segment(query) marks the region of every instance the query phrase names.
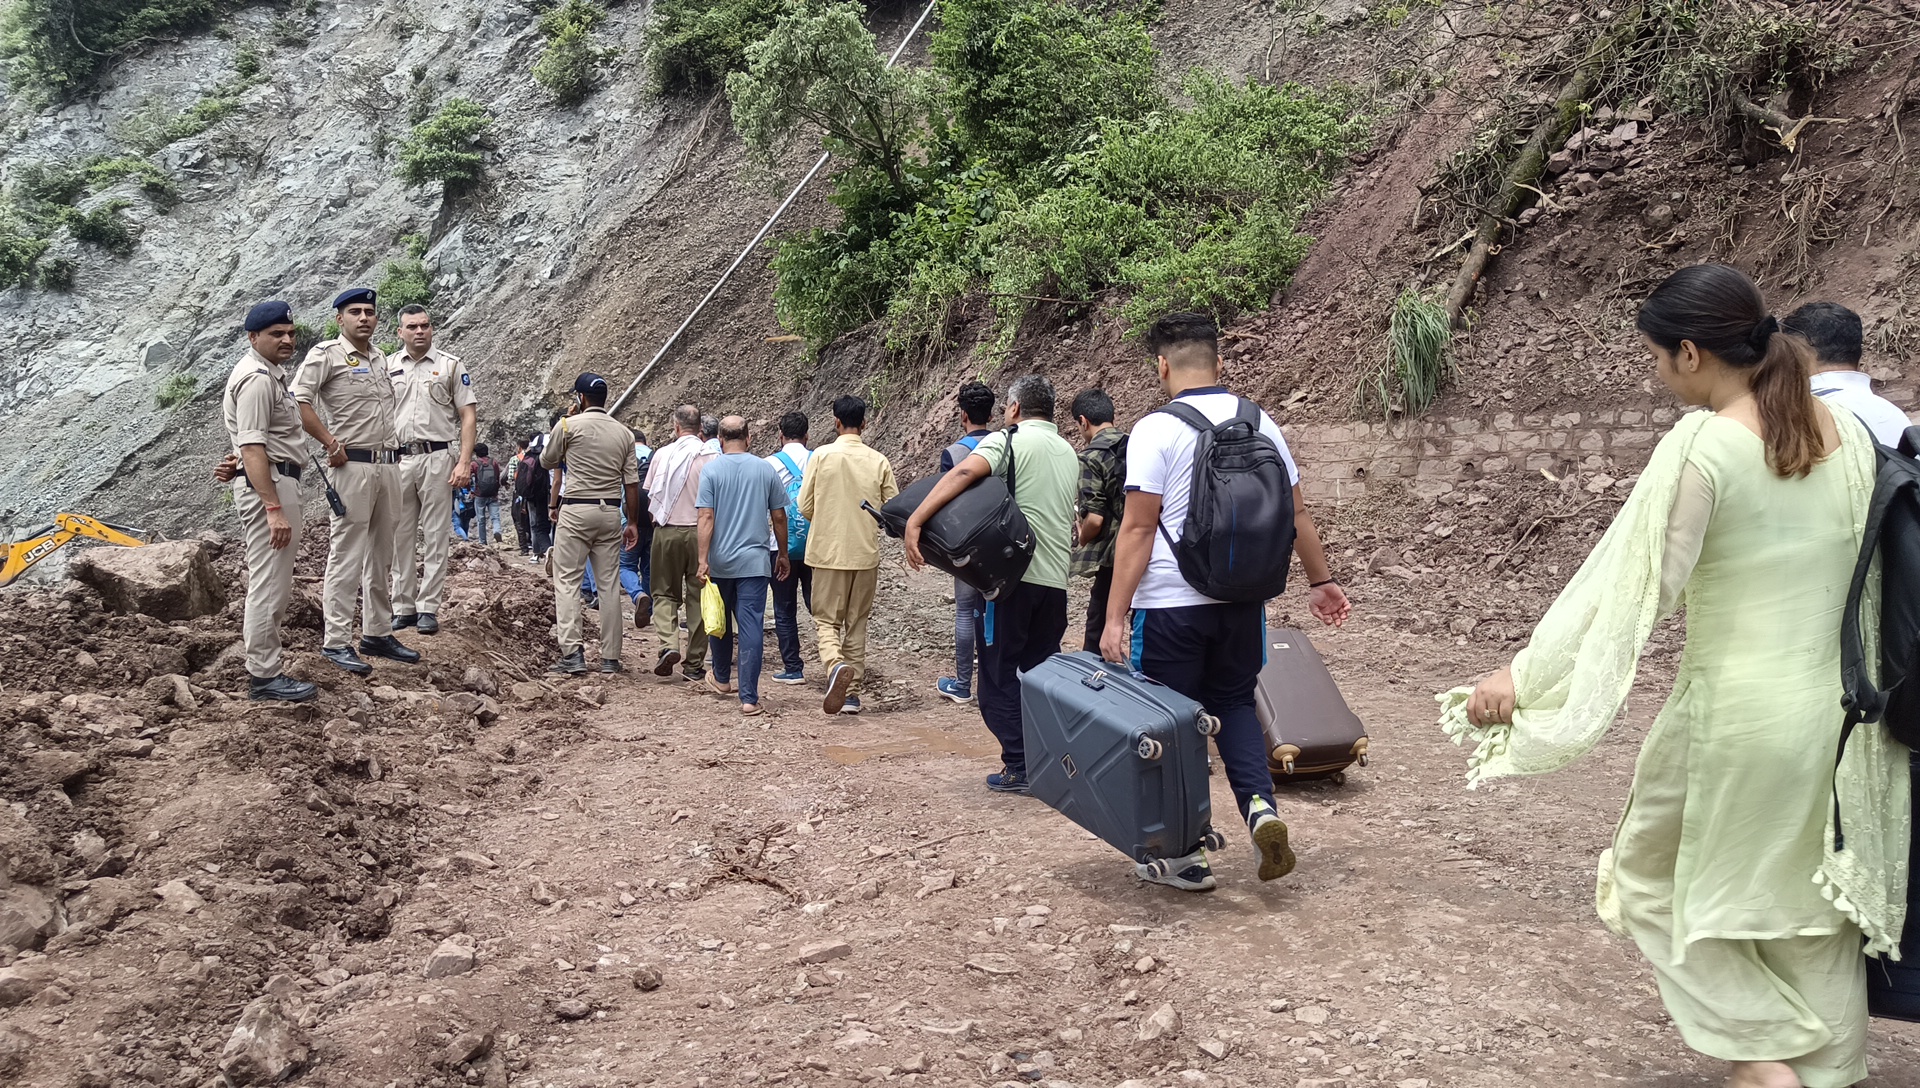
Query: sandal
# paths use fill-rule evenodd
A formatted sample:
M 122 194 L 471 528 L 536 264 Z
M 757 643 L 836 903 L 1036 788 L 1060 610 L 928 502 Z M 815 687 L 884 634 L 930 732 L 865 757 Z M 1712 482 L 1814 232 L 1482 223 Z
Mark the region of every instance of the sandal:
M 761 716 L 764 712 L 762 708 L 759 704 L 742 704 L 741 713 L 745 717 Z

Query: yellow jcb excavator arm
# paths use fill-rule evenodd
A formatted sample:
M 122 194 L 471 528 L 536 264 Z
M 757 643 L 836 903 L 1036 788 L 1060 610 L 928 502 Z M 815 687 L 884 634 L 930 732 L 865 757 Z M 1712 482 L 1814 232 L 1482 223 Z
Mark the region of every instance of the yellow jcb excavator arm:
M 55 514 L 54 523 L 26 539 L 7 546 L 4 565 L 0 565 L 0 586 L 8 585 L 48 555 L 78 537 L 87 537 L 120 546 L 135 547 L 146 545 L 151 535 L 143 530 L 110 524 L 85 515 L 69 513 Z

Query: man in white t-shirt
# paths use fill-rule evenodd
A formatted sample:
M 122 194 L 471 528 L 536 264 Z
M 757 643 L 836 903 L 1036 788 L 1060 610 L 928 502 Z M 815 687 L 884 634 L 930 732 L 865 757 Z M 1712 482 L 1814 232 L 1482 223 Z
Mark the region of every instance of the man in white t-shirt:
M 1783 330 L 1803 337 L 1815 351 L 1817 363 L 1812 379 L 1813 392 L 1833 406 L 1850 411 L 1864 423 L 1879 443 L 1896 449 L 1904 432 L 1911 424 L 1905 412 L 1872 391 L 1872 380 L 1860 367 L 1863 345 L 1863 326 L 1860 317 L 1848 308 L 1832 302 L 1814 302 L 1799 307 L 1782 322 Z
M 1199 702 L 1222 723 L 1216 741 L 1223 767 L 1261 858 L 1259 876 L 1264 881 L 1284 875 L 1295 865 L 1285 825 L 1276 814 L 1264 732 L 1255 712 L 1255 691 L 1265 658 L 1264 602 L 1226 603 L 1202 595 L 1183 577 L 1171 546 L 1184 529 L 1199 432 L 1175 415 L 1155 411 L 1135 424 L 1129 440 L 1125 486 L 1126 503 L 1115 551 L 1113 582 L 1101 647 L 1104 659 L 1124 663 Z M 1222 387 L 1217 326 L 1205 315 L 1188 313 L 1165 316 L 1152 326 L 1147 337 L 1165 393 L 1219 424 L 1240 410 L 1241 399 Z M 1325 624 L 1342 625 L 1351 612 L 1347 598 L 1331 573 L 1315 525 L 1302 500 L 1298 470 L 1277 424 L 1262 410 L 1258 429 L 1278 450 L 1292 484 L 1295 549 L 1310 583 L 1309 610 Z M 1171 863 L 1165 876 L 1138 866 L 1140 877 L 1194 892 L 1215 887 L 1205 850 L 1195 843 L 1190 854 Z
M 797 609 L 802 598 L 811 612 L 812 569 L 804 562 L 805 536 L 795 539 L 798 511 L 789 503 L 788 520 L 790 570 L 786 578 L 775 578 L 772 584 L 776 637 L 783 668 L 772 678 L 781 684 L 796 685 L 805 683 L 804 664 L 797 620 Z M 810 423 L 804 412 L 792 411 L 783 415 L 778 423 L 782 445 L 777 453 L 763 459 L 773 467 L 782 486 L 790 496 L 796 496 L 812 453 L 806 445 Z

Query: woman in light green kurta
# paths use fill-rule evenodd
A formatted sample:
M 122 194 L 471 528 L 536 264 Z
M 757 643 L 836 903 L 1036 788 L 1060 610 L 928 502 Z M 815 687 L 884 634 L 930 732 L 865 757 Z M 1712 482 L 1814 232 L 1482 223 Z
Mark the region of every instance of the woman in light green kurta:
M 1688 636 L 1675 687 L 1644 745 L 1613 847 L 1600 858 L 1597 908 L 1610 927 L 1634 940 L 1654 967 L 1665 1004 L 1690 1047 L 1733 1064 L 1729 1085 L 1747 1088 L 1844 1088 L 1866 1078 L 1865 964 L 1860 952 L 1890 954 L 1903 924 L 1910 809 L 1906 752 L 1876 724 L 1857 728 L 1837 773 L 1833 762 L 1840 731 L 1839 626 L 1875 474 L 1872 440 L 1857 419 L 1832 413 L 1809 392 L 1805 346 L 1778 330 L 1750 279 L 1726 266 L 1702 265 L 1675 272 L 1644 304 L 1638 323 L 1664 383 L 1688 403 L 1713 409 L 1685 416 L 1662 441 L 1624 509 L 1513 663 L 1476 687 L 1442 695 L 1442 725 L 1458 739 L 1476 741 L 1469 779 L 1557 770 L 1591 749 L 1618 712 L 1653 623 L 1684 604 Z M 1834 850 L 1835 793 L 1846 849 Z

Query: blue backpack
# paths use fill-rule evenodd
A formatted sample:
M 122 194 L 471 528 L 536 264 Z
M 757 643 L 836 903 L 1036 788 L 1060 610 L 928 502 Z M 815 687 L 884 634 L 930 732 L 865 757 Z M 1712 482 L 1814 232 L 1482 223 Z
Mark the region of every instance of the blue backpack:
M 787 471 L 786 493 L 787 497 L 786 511 L 788 534 L 788 555 L 792 561 L 804 561 L 810 523 L 799 511 L 798 496 L 803 483 L 804 472 L 785 452 L 777 452 L 775 455 Z

